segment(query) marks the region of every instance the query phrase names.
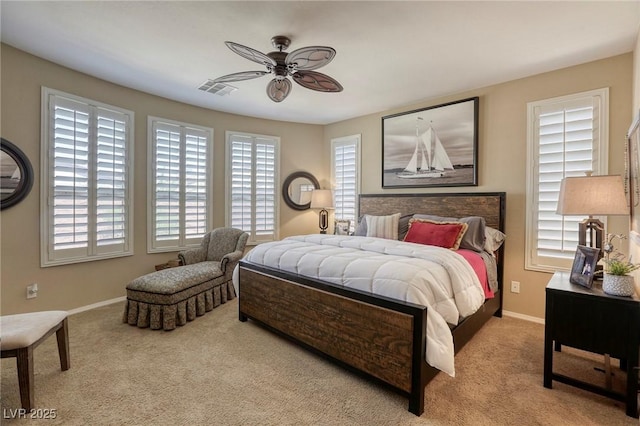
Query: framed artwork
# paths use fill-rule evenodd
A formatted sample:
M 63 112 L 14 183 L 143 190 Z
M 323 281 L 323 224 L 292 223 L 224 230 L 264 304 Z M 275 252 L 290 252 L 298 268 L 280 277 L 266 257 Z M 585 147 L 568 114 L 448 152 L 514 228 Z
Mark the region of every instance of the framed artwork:
M 626 149 L 627 157 L 625 179 L 625 190 L 627 193 L 628 201 L 630 208 L 630 226 L 632 237 L 640 234 L 640 142 L 640 113 L 630 127 L 627 136 L 627 144 Z
M 578 244 L 572 267 L 569 280 L 571 283 L 580 285 L 588 288 L 592 287 L 596 265 L 598 260 L 599 250 L 598 248 L 594 248 L 581 245 Z
M 334 223 L 334 234 L 339 235 L 349 235 L 350 230 L 351 222 L 350 220 L 346 220 L 336 219 Z
M 478 132 L 478 112 L 479 98 L 475 97 L 444 104 L 382 117 L 382 188 L 419 187 L 472 186 L 477 186 Z

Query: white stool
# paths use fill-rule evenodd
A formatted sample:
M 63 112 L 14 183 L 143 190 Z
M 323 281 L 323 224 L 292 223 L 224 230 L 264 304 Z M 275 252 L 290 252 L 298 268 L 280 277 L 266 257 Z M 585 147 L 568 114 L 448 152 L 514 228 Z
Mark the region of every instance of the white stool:
M 33 350 L 50 335 L 56 332 L 61 368 L 62 372 L 70 368 L 67 311 L 45 311 L 31 313 L 4 316 L 0 316 L 0 342 L 1 358 L 16 357 L 21 403 L 23 408 L 28 411 L 34 407 L 34 383 Z

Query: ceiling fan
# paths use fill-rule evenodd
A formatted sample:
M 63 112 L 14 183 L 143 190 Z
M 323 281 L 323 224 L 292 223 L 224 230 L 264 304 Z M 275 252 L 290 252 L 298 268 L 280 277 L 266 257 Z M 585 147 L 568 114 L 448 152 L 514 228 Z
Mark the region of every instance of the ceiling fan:
M 313 70 L 328 64 L 336 56 L 336 51 L 332 47 L 316 46 L 303 47 L 287 54 L 283 52 L 289 47 L 291 40 L 285 36 L 275 36 L 271 38 L 272 45 L 278 50 L 264 54 L 254 49 L 227 40 L 225 43 L 232 51 L 245 58 L 266 66 L 267 71 L 248 71 L 230 74 L 215 79 L 213 83 L 223 83 L 253 79 L 269 74 L 276 75 L 267 85 L 267 95 L 275 102 L 282 102 L 291 91 L 292 84 L 286 77 L 291 76 L 295 82 L 304 87 L 313 90 L 323 92 L 341 92 L 343 88 L 340 83 L 331 77 Z

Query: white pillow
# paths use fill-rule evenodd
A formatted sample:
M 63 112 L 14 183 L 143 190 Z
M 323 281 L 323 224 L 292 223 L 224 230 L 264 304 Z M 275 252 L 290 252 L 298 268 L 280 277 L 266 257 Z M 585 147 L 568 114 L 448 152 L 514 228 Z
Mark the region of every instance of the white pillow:
M 490 227 L 486 225 L 485 230 L 485 240 L 484 247 L 487 252 L 492 253 L 498 250 L 503 243 L 506 235 L 500 231 Z
M 397 240 L 398 238 L 398 225 L 400 216 L 400 212 L 395 214 L 386 216 L 379 216 L 365 215 L 367 227 L 367 237 L 374 237 Z

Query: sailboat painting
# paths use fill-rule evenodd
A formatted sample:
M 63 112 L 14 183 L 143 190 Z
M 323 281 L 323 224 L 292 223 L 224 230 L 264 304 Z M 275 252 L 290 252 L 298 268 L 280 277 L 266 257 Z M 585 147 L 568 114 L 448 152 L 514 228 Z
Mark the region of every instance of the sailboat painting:
M 433 127 L 429 126 L 425 132 L 420 133 L 420 121 L 425 119 L 421 117 L 417 117 L 416 130 L 416 144 L 414 153 L 409 162 L 403 171 L 397 174 L 398 177 L 408 179 L 432 177 L 445 177 L 445 170 L 453 170 L 454 168 L 449 157 Z M 420 151 L 422 160 L 418 162 Z
M 475 97 L 446 104 L 384 117 L 382 118 L 383 136 L 383 188 L 396 187 L 477 186 L 477 166 L 478 104 L 479 98 Z

